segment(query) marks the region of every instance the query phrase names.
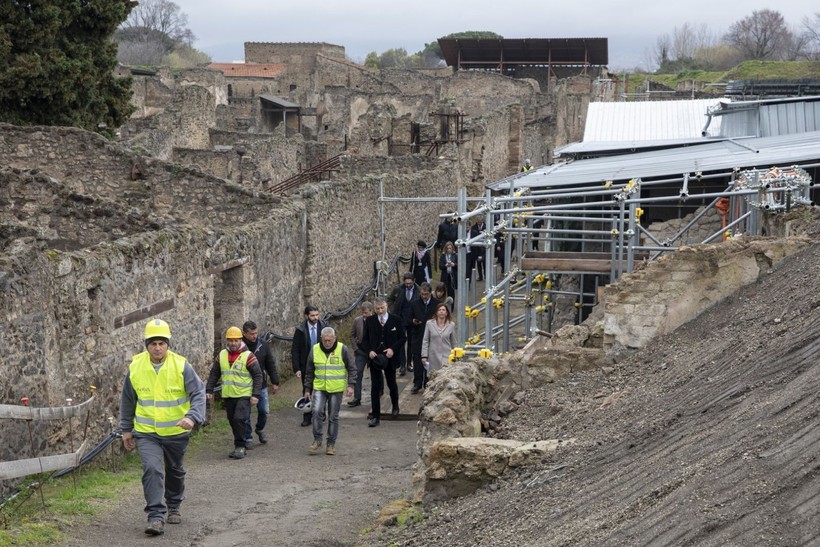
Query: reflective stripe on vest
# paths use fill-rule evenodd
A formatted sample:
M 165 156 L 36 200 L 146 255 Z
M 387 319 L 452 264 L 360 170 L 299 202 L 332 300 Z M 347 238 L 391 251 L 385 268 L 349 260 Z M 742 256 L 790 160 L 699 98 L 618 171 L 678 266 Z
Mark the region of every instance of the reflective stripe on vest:
M 190 408 L 190 398 L 185 390 L 184 369 L 187 359 L 168 350 L 163 364 L 157 372 L 150 360 L 148 351 L 135 355 L 129 367 L 129 379 L 137 397 L 133 430 L 144 433 L 155 433 L 161 436 L 170 436 L 186 433 L 188 431 L 176 425 L 186 415 Z
M 337 343 L 335 350 L 328 355 L 321 349 L 321 342 L 313 347 L 313 352 L 314 372 L 313 389 L 330 393 L 335 393 L 344 391 L 347 385 L 347 371 L 342 356 L 343 344 Z
M 252 352 L 247 350 L 242 352 L 231 365 L 228 360 L 228 350 L 224 349 L 219 353 L 219 358 L 221 373 L 222 393 L 222 397 L 227 398 L 233 398 L 250 397 L 253 392 L 253 381 L 251 373 L 247 370 L 247 361 Z

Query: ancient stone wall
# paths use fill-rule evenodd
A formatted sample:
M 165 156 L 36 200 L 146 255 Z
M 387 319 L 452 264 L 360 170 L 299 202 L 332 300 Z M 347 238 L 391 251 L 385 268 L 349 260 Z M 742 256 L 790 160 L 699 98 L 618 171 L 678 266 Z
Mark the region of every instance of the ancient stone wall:
M 654 261 L 647 267 L 624 276 L 615 284 L 606 286 L 604 290 L 605 315 L 604 324 L 604 343 L 606 348 L 639 348 L 645 346 L 656 337 L 670 332 L 682 324 L 692 319 L 742 286 L 752 283 L 779 261 L 807 246 L 811 241 L 806 238 L 778 239 L 756 238 L 752 239 L 738 238 L 727 242 L 683 247 Z
M 358 160 L 347 158 L 337 182 L 312 184 L 287 199 L 266 196 L 182 166 L 137 157 L 93 134 L 69 128 L 21 128 L 4 125 L 0 134 L 0 161 L 11 175 L 0 177 L 0 199 L 5 204 L 0 252 L 0 321 L 0 340 L 15 351 L 10 366 L 0 369 L 0 404 L 14 404 L 25 394 L 37 406 L 57 406 L 68 396 L 79 402 L 87 396 L 89 384 L 98 387 L 89 435 L 96 442 L 111 428 L 107 418 L 118 414 L 119 387 L 131 354 L 140 350 L 142 326 L 150 316 L 168 320 L 173 330 L 172 347 L 187 356 L 204 377 L 215 344 L 227 326 L 253 318 L 262 331 L 290 335 L 306 303 L 316 303 L 324 312 L 346 309 L 372 277 L 374 261 L 381 259 L 379 183 L 389 196 L 453 196 L 458 183 L 458 172 L 448 163 L 420 156 Z M 433 238 L 438 222 L 439 205 L 389 203 L 384 206 L 387 226 L 386 254 L 409 253 L 418 237 Z M 29 453 L 27 436 L 18 435 L 20 424 L 0 424 L 5 460 Z M 65 427 L 39 433 L 34 442 L 38 451 L 65 452 Z M 289 371 L 289 343 L 277 341 L 274 346 L 282 373 Z M 387 175 L 371 175 L 377 167 Z

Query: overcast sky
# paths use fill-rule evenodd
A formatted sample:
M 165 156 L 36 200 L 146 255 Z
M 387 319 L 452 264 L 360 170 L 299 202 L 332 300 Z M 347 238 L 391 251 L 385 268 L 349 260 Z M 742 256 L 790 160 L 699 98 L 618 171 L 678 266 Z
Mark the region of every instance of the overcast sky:
M 395 2 L 380 0 L 300 0 L 288 3 L 265 0 L 174 0 L 188 17 L 189 28 L 197 37 L 194 47 L 207 53 L 217 62 L 229 62 L 244 59 L 243 42 L 323 42 L 344 46 L 349 57 L 361 63 L 371 50 L 380 53 L 391 48 L 405 48 L 409 54 L 420 51 L 424 45 L 450 33 L 466 31 L 492 31 L 506 38 L 609 38 L 610 69 L 629 69 L 647 63 L 658 36 L 672 31 L 687 22 L 698 27 L 704 23 L 713 34 L 722 35 L 731 24 L 751 14 L 754 10 L 771 9 L 779 11 L 789 25 L 798 26 L 802 18 L 820 11 L 818 0 L 748 0 L 742 3 L 729 0 L 682 0 L 677 2 L 664 0 L 588 0 L 584 2 L 521 0 L 454 0 Z

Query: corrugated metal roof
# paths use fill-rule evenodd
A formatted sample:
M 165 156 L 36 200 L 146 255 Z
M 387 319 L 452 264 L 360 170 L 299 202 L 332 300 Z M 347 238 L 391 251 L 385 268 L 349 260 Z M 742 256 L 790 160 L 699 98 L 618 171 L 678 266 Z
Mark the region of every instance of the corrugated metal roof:
M 820 130 L 820 97 L 800 97 L 728 103 L 722 102 L 712 110 L 713 121 L 722 120 L 720 133 L 727 137 L 756 136 L 764 137 Z
M 555 156 L 574 154 L 587 154 L 603 152 L 608 152 L 631 153 L 643 151 L 647 149 L 667 148 L 701 144 L 723 140 L 723 138 L 701 137 L 696 138 L 663 139 L 644 141 L 604 141 L 572 143 L 555 149 Z
M 620 142 L 691 138 L 702 137 L 701 132 L 707 121 L 707 110 L 719 104 L 719 99 L 699 99 L 697 100 L 666 101 L 608 102 L 597 102 L 589 104 L 583 140 L 585 142 L 615 141 Z M 719 118 L 712 121 L 707 136 L 719 135 Z
M 764 137 L 728 140 L 679 148 L 576 161 L 541 167 L 516 176 L 513 183 L 516 188 L 524 187 L 539 188 L 583 185 L 609 181 L 624 181 L 634 178 L 645 178 L 674 177 L 697 172 L 727 171 L 733 168 L 766 168 L 776 165 L 789 165 L 820 161 L 820 131 L 772 137 Z M 487 186 L 495 190 L 504 190 L 509 188 L 510 177 Z
M 262 94 L 258 96 L 264 100 L 273 104 L 281 108 L 290 109 L 300 109 L 299 105 L 290 102 L 280 97 L 267 94 Z
M 517 39 L 477 38 L 469 39 L 439 38 L 438 43 L 447 65 L 470 69 L 499 70 L 499 64 L 542 66 L 555 65 L 583 66 L 594 65 L 598 66 L 608 64 L 608 38 L 525 38 Z

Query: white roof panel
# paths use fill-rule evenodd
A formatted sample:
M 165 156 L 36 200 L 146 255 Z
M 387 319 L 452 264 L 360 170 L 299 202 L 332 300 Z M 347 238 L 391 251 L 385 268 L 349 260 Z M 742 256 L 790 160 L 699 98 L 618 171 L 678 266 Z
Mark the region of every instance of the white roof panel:
M 698 99 L 700 100 L 617 102 L 595 102 L 589 104 L 583 140 L 585 142 L 612 141 L 647 141 L 673 139 L 702 138 L 701 132 L 707 121 L 707 109 L 719 104 L 719 99 Z M 713 119 L 706 136 L 719 136 L 720 125 L 719 119 Z
M 776 165 L 788 165 L 812 163 L 820 164 L 820 131 L 810 132 L 772 137 L 733 139 L 685 147 L 574 161 L 541 167 L 491 184 L 489 188 L 497 190 L 508 189 L 512 180 L 515 188 L 527 187 L 538 188 L 572 186 L 609 181 L 623 181 L 635 178 L 673 177 L 696 172 L 727 171 L 733 168 L 766 168 Z

